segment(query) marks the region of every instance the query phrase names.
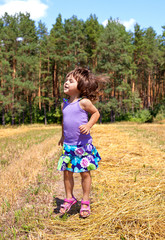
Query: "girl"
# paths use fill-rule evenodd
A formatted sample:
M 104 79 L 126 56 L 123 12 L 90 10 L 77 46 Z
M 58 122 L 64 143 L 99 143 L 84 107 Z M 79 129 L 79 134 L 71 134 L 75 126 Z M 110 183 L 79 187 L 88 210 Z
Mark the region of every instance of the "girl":
M 64 204 L 61 205 L 60 209 L 60 213 L 63 214 L 69 211 L 72 205 L 74 205 L 77 201 L 73 194 L 74 181 L 73 177 L 73 173 L 80 173 L 82 181 L 83 198 L 81 202 L 80 216 L 84 218 L 90 215 L 90 204 L 89 199 L 91 184 L 91 175 L 90 171 L 98 168 L 98 163 L 101 159 L 99 154 L 96 149 L 92 144 L 92 138 L 90 134 L 90 130 L 93 125 L 98 121 L 100 115 L 96 107 L 92 104 L 91 100 L 95 100 L 98 92 L 98 84 L 101 80 L 101 78 L 92 74 L 88 69 L 82 68 L 76 68 L 76 69 L 67 74 L 65 83 L 64 84 L 64 93 L 68 95 L 69 99 L 65 99 L 61 106 L 63 114 L 62 135 L 60 140 L 58 144 L 63 146 L 63 152 L 59 160 L 57 169 L 64 172 L 64 182 L 66 197 L 64 200 Z M 88 113 L 92 114 L 88 122 Z

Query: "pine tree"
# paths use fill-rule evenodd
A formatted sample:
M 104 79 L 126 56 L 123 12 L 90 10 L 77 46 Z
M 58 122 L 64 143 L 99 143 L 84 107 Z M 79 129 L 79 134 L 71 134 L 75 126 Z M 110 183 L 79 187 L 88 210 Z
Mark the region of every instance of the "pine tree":
M 19 50 L 17 56 L 17 65 L 18 77 L 20 81 L 19 86 L 20 93 L 18 97 L 22 103 L 23 111 L 22 109 L 23 117 L 23 123 L 24 121 L 24 117 L 25 111 L 27 112 L 30 117 L 29 119 L 30 123 L 32 123 L 33 115 L 33 104 L 34 98 L 36 95 L 36 91 L 38 83 L 37 78 L 38 80 L 38 58 L 37 54 L 38 50 L 38 42 L 37 33 L 34 21 L 30 19 L 30 14 L 26 14 L 26 15 L 20 13 L 17 17 L 18 21 L 19 35 L 17 39 L 20 39 L 19 44 Z
M 3 19 L 0 19 L 0 109 L 2 117 L 2 125 L 5 125 L 6 121 L 5 120 L 5 114 L 9 111 L 12 100 L 11 87 L 10 85 L 12 81 L 10 65 L 10 59 L 7 51 L 7 47 L 5 44 L 5 33 L 4 29 L 5 27 L 5 23 Z
M 52 71 L 52 75 L 53 91 L 53 96 L 51 96 L 55 99 L 54 103 L 55 109 L 58 105 L 58 103 L 60 91 L 60 74 L 62 77 L 64 66 L 65 57 L 66 45 L 66 39 L 65 34 L 64 25 L 62 22 L 62 18 L 61 14 L 59 14 L 56 20 L 56 22 L 51 30 L 49 39 L 50 59 Z
M 84 66 L 100 73 L 107 73 L 110 79 L 105 88 L 98 104 L 101 114 L 102 121 L 113 121 L 117 118 L 119 119 L 131 112 L 135 115 L 139 108 L 147 108 L 152 109 L 163 103 L 165 96 L 165 26 L 163 27 L 163 32 L 161 36 L 157 36 L 155 31 L 151 27 L 147 29 L 142 29 L 136 23 L 134 35 L 130 32 L 126 32 L 125 27 L 117 20 L 110 19 L 106 28 L 99 24 L 96 16 L 92 15 L 85 21 L 77 19 L 75 15 L 63 22 L 60 13 L 52 27 L 50 34 L 48 34 L 45 24 L 40 21 L 36 29 L 34 21 L 30 19 L 30 14 L 24 14 L 20 13 L 10 17 L 7 13 L 0 19 L 0 113 L 2 124 L 9 123 L 15 123 L 44 122 L 60 122 L 61 117 L 60 108 L 60 104 L 63 93 L 62 87 L 66 74 L 76 66 Z
M 86 42 L 84 30 L 84 23 L 82 20 L 78 20 L 76 16 L 73 16 L 73 17 L 67 20 L 65 20 L 64 29 L 65 29 L 66 47 L 66 56 L 65 58 L 67 62 L 68 68 L 68 70 L 70 70 L 74 68 L 74 67 L 78 65 L 85 66 L 87 65 L 87 55 L 85 51 L 85 42 Z
M 90 17 L 86 20 L 85 25 L 86 43 L 86 51 L 88 54 L 88 64 L 92 69 L 96 69 L 97 65 L 97 54 L 96 52 L 97 48 L 98 40 L 100 37 L 100 36 L 104 29 L 102 25 L 100 25 L 96 16 L 97 15 L 90 15 Z
M 155 32 L 151 27 L 145 30 L 140 29 L 140 27 L 138 24 L 135 26 L 134 51 L 134 61 L 136 65 L 137 71 L 138 80 L 137 81 L 137 86 L 139 93 L 140 91 L 140 96 L 143 101 L 143 107 L 147 108 L 152 107 L 153 107 L 154 102 L 156 99 L 157 93 L 156 86 L 158 83 L 157 75 L 158 71 L 158 66 L 160 63 L 160 58 L 159 43 L 156 37 L 156 33 Z
M 144 71 L 144 66 L 145 62 L 144 60 L 145 56 L 145 51 L 144 30 L 140 29 L 140 25 L 136 24 L 135 27 L 134 42 L 133 40 L 134 48 L 134 62 L 136 66 L 137 72 L 137 81 L 136 86 L 140 95 L 140 97 L 143 101 L 143 106 L 145 105 L 146 101 L 146 91 L 145 93 L 146 80 L 143 73 Z
M 38 25 L 38 29 L 37 34 L 38 32 L 38 36 L 39 42 L 38 40 L 39 48 L 39 73 L 38 79 L 39 77 L 38 88 L 38 96 L 39 108 L 41 111 L 41 104 L 43 105 L 44 111 L 45 124 L 47 124 L 47 114 L 46 116 L 47 110 L 47 106 L 50 105 L 51 105 L 51 94 L 52 96 L 51 85 L 52 87 L 50 80 L 51 80 L 50 76 L 49 63 L 49 57 L 48 38 L 48 33 L 47 29 L 44 24 L 40 21 Z
M 104 31 L 100 37 L 98 44 L 97 51 L 98 61 L 98 65 L 97 70 L 101 72 L 106 72 L 108 73 L 110 78 L 110 82 L 108 84 L 106 91 L 105 90 L 107 100 L 111 98 L 120 98 L 119 93 L 116 88 L 123 82 L 121 81 L 128 82 L 129 70 L 132 59 L 132 54 L 131 35 L 125 31 L 125 30 L 124 26 L 117 21 L 115 20 L 110 19 L 107 26 L 105 27 Z
M 162 26 L 163 31 L 162 35 L 159 40 L 160 42 L 159 47 L 160 53 L 159 57 L 160 59 L 159 64 L 159 68 L 158 77 L 160 84 L 161 87 L 160 88 L 162 87 L 162 95 L 160 97 L 160 101 L 164 99 L 165 99 L 165 26 Z

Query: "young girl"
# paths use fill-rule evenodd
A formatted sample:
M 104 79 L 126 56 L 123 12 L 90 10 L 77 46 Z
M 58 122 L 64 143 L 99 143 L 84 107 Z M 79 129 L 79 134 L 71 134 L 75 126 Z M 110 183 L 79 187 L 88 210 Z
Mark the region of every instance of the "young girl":
M 80 173 L 82 181 L 83 198 L 81 202 L 80 216 L 84 218 L 90 215 L 90 205 L 89 198 L 91 186 L 91 175 L 90 171 L 98 168 L 98 163 L 101 159 L 99 154 L 96 149 L 92 144 L 92 138 L 90 134 L 90 130 L 94 124 L 98 121 L 100 115 L 96 107 L 92 104 L 91 100 L 95 100 L 98 92 L 98 84 L 101 78 L 92 74 L 88 69 L 82 68 L 76 68 L 76 69 L 67 74 L 65 83 L 64 84 L 64 93 L 68 95 L 69 99 L 65 99 L 61 106 L 63 114 L 62 135 L 60 140 L 59 145 L 63 146 L 63 152 L 59 160 L 57 169 L 64 172 L 64 182 L 66 197 L 64 200 L 64 204 L 61 205 L 60 209 L 60 213 L 63 214 L 69 211 L 72 205 L 74 205 L 77 201 L 73 194 L 74 181 L 73 177 L 73 173 Z M 88 122 L 88 113 L 92 114 Z

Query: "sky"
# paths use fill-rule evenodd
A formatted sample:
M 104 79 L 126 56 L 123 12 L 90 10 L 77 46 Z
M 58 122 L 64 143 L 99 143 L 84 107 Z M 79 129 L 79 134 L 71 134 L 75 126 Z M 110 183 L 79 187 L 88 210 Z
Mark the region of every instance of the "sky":
M 97 18 L 99 23 L 105 26 L 107 22 L 111 16 L 113 20 L 117 19 L 125 26 L 127 31 L 134 31 L 134 26 L 137 22 L 143 30 L 149 27 L 152 27 L 158 35 L 162 35 L 162 26 L 165 26 L 165 0 L 0 0 L 0 17 L 2 17 L 6 11 L 9 15 L 13 15 L 19 12 L 26 13 L 26 12 L 30 13 L 31 19 L 35 20 L 36 24 L 41 20 L 45 24 L 49 32 L 51 29 L 53 24 L 55 24 L 57 16 L 61 13 L 63 21 L 70 18 L 74 15 L 79 19 L 86 21 L 91 14 L 95 14 Z

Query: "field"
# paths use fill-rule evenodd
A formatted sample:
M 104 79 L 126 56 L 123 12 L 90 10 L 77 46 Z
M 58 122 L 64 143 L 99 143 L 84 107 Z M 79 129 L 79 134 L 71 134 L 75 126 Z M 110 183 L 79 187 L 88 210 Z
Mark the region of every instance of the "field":
M 60 240 L 64 239 L 75 240 L 102 239 L 111 240 L 147 240 L 156 239 L 161 240 L 165 239 L 165 124 L 135 124 L 121 123 L 115 124 L 95 125 L 91 132 L 94 140 L 94 144 L 97 148 L 102 158 L 98 169 L 92 172 L 91 213 L 90 217 L 84 220 L 79 217 L 80 202 L 74 207 L 70 213 L 65 215 L 61 218 L 58 212 L 60 203 L 65 196 L 64 194 L 63 179 L 62 173 L 56 172 L 57 162 L 61 152 L 61 147 L 57 145 L 61 132 L 61 127 L 58 125 L 37 125 L 0 128 L 0 240 L 12 239 L 49 240 Z M 75 197 L 81 200 L 82 196 L 80 180 L 80 176 L 75 174 Z

